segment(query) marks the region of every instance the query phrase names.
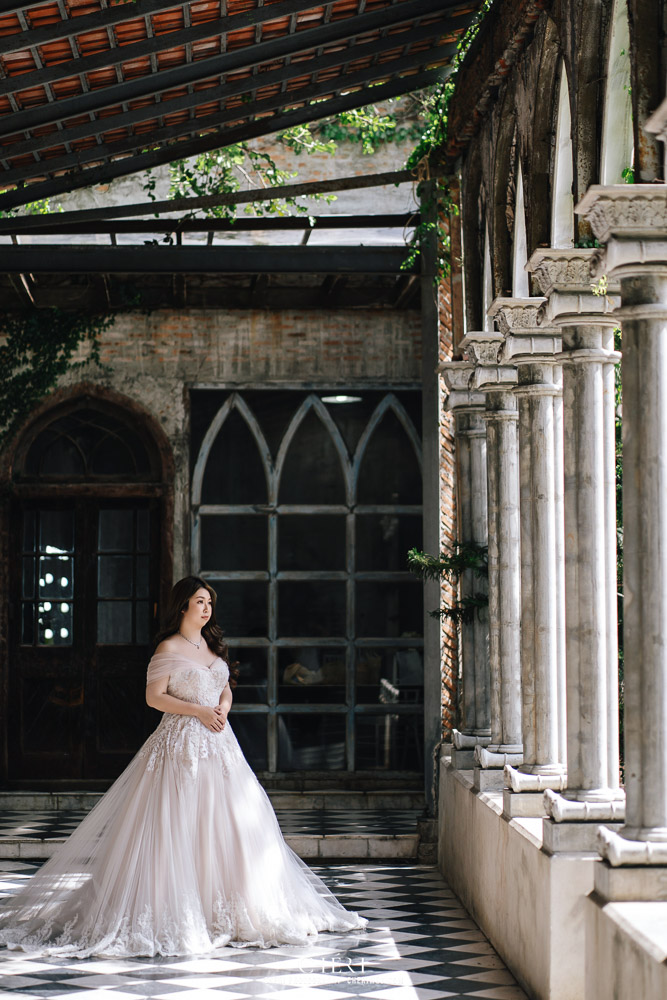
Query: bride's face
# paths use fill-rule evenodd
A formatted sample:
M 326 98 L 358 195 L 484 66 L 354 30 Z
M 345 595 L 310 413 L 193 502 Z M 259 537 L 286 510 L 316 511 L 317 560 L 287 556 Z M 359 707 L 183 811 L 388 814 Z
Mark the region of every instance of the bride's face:
M 211 596 L 205 588 L 200 588 L 189 600 L 187 609 L 182 612 L 182 626 L 190 629 L 194 631 L 203 628 L 210 619 L 212 612 L 212 603 Z

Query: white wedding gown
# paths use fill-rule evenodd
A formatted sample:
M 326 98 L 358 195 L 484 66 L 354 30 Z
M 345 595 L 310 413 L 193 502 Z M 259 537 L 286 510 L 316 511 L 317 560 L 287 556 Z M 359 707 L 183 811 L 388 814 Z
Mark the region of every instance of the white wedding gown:
M 0 906 L 0 944 L 35 954 L 82 958 L 92 955 L 137 956 L 204 954 L 227 945 L 239 947 L 310 943 L 319 931 L 344 932 L 365 927 L 368 920 L 346 909 L 285 842 L 270 801 L 244 757 L 228 720 L 222 732 L 211 732 L 195 717 L 167 713 L 118 779 L 69 838 L 19 893 Z M 169 675 L 168 693 L 186 702 L 216 705 L 229 676 L 227 664 L 218 657 L 210 667 L 198 666 L 186 657 L 179 657 L 178 672 Z

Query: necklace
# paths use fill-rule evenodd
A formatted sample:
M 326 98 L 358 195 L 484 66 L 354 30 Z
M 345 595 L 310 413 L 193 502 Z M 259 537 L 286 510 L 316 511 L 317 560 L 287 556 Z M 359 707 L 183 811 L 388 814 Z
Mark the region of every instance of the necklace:
M 179 630 L 178 634 L 187 641 L 198 649 L 200 648 L 201 642 L 201 638 L 199 642 L 195 642 L 195 641 L 190 639 L 186 636 Z

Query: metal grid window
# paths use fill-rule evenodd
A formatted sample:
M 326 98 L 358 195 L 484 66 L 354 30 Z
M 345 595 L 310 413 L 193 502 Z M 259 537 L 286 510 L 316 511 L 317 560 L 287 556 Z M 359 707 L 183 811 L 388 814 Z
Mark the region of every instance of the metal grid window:
M 192 478 L 192 570 L 206 578 L 218 592 L 218 617 L 241 669 L 234 704 L 234 729 L 250 762 L 258 771 L 321 770 L 421 770 L 423 758 L 423 589 L 407 569 L 406 550 L 422 543 L 421 450 L 418 430 L 419 392 L 375 389 L 344 393 L 336 391 L 247 390 L 225 393 L 194 390 L 192 401 L 195 463 Z

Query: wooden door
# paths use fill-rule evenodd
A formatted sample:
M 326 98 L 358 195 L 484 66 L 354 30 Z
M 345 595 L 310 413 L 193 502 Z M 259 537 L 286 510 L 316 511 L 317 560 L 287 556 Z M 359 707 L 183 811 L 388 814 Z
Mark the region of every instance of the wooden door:
M 63 500 L 26 500 L 16 506 L 12 590 L 13 621 L 10 666 L 10 779 L 17 780 L 71 779 L 77 781 L 115 778 L 128 763 L 154 721 L 144 702 L 145 672 L 157 620 L 159 514 L 157 501 L 146 498 L 109 499 L 86 496 Z

